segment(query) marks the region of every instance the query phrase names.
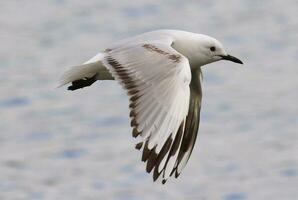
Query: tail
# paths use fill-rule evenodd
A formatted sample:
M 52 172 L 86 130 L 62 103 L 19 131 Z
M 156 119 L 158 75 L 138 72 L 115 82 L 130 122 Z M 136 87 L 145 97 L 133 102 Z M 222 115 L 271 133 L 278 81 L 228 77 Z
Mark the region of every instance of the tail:
M 88 86 L 92 85 L 95 81 L 100 80 L 112 80 L 114 79 L 102 63 L 101 60 L 103 58 L 103 54 L 100 53 L 82 65 L 72 67 L 64 73 L 60 79 L 60 83 L 58 87 L 60 87 L 65 85 L 69 83 L 72 83 L 72 85 L 68 87 L 68 90 L 74 90 L 82 88 Z

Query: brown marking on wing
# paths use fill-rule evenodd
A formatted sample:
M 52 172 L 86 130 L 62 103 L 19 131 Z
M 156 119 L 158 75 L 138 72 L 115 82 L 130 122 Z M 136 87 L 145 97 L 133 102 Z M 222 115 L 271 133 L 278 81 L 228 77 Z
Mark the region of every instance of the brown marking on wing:
M 137 118 L 137 114 L 135 112 L 135 103 L 138 98 L 138 94 L 139 92 L 136 88 L 138 87 L 137 86 L 134 81 L 134 80 L 123 66 L 116 60 L 110 56 L 107 56 L 106 58 L 108 62 L 115 70 L 115 71 L 121 80 L 124 84 L 124 87 L 127 91 L 130 97 L 130 105 L 131 113 L 130 111 L 131 122 L 131 126 L 133 129 L 132 133 L 133 137 L 137 137 L 141 133 L 137 131 L 138 124 L 136 118 Z
M 181 58 L 181 55 L 177 54 L 171 54 L 162 50 L 155 46 L 151 44 L 145 44 L 141 46 L 148 50 L 154 52 L 159 53 L 159 54 L 167 56 L 170 60 L 172 60 L 177 63 L 180 62 Z

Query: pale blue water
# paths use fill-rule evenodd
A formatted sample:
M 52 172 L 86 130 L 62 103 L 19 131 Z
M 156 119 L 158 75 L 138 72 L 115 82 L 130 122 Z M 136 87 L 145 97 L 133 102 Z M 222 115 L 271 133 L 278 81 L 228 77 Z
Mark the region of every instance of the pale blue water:
M 298 13 L 298 2 L 293 0 L 279 1 L 275 0 L 251 1 L 169 1 L 110 1 L 106 0 L 96 1 L 63 0 L 25 1 L 0 1 L 0 152 L 0 199 L 30 199 L 34 200 L 71 199 L 205 199 L 240 200 L 254 199 L 291 200 L 297 199 L 298 193 L 298 108 L 297 104 L 298 94 L 297 64 L 298 60 Z M 157 28 L 173 28 L 208 34 L 219 39 L 230 52 L 244 61 L 243 67 L 227 62 L 219 62 L 204 67 L 204 94 L 200 132 L 198 140 L 191 159 L 179 179 L 172 179 L 164 186 L 152 183 L 151 175 L 146 174 L 144 164 L 140 162 L 140 153 L 134 150 L 134 143 L 129 126 L 128 109 L 128 100 L 123 90 L 115 83 L 110 81 L 98 83 L 89 88 L 74 92 L 68 92 L 64 88 L 56 89 L 58 77 L 67 67 L 84 62 L 113 41 Z

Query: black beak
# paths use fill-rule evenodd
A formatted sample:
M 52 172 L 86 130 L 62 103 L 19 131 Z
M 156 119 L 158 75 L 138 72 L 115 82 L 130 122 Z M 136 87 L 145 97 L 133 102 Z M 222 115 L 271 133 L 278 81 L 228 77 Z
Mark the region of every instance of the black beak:
M 223 60 L 228 60 L 236 63 L 243 64 L 243 62 L 239 59 L 233 56 L 229 55 L 225 56 L 221 56 Z

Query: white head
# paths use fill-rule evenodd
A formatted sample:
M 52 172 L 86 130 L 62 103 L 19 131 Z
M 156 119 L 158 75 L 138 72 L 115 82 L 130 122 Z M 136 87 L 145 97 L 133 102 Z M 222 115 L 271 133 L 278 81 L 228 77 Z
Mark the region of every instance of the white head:
M 177 38 L 177 44 L 174 43 L 174 48 L 188 58 L 191 65 L 197 66 L 201 66 L 214 62 L 221 60 L 228 60 L 236 63 L 243 64 L 242 61 L 235 57 L 228 54 L 224 49 L 222 44 L 217 40 L 209 36 L 200 34 L 188 33 L 187 31 L 187 34 L 182 37 Z

